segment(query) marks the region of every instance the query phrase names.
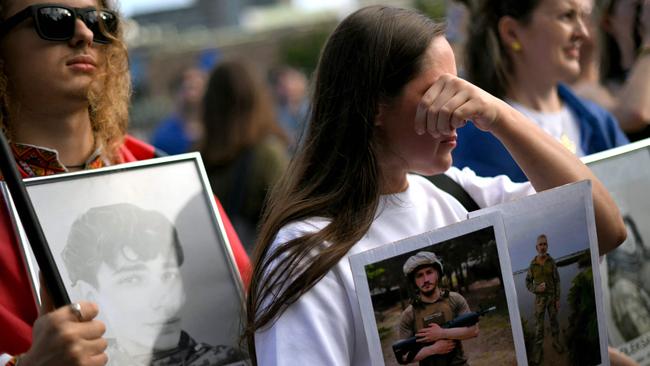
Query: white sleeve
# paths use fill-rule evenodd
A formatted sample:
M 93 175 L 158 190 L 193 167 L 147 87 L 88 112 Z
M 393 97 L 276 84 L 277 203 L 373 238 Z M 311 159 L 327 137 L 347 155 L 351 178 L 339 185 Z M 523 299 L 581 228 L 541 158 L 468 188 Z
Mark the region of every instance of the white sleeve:
M 454 166 L 444 173 L 462 186 L 481 208 L 489 207 L 498 204 L 509 201 L 536 193 L 535 190 L 530 182 L 518 183 L 513 182 L 505 175 L 501 175 L 491 178 L 478 176 L 470 168 L 466 167 L 460 170 Z
M 329 366 L 333 365 L 342 366 L 350 365 L 353 356 L 354 338 L 354 323 L 353 314 L 342 281 L 335 271 L 331 270 L 316 285 L 286 309 L 282 315 L 270 327 L 259 330 L 255 335 L 255 343 L 257 360 L 259 365 L 268 366 L 287 366 L 291 365 L 302 366 Z

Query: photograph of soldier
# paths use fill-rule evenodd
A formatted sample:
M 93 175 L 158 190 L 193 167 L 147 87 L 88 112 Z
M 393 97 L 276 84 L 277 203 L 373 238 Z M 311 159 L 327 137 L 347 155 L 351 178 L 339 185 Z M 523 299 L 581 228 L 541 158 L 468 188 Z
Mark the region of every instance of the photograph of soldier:
M 109 365 L 118 366 L 171 365 L 213 366 L 232 365 L 246 365 L 243 354 L 231 347 L 223 345 L 211 345 L 197 341 L 182 328 L 181 312 L 186 300 L 186 293 L 180 269 L 184 262 L 184 253 L 174 224 L 158 211 L 143 209 L 128 202 L 91 208 L 74 221 L 61 256 L 73 287 L 78 288 L 85 298 L 98 303 L 101 315 L 107 326 Z
M 500 365 L 517 365 L 518 354 L 515 344 L 510 311 L 493 226 L 488 226 L 432 245 L 425 241 L 417 249 L 364 265 L 363 271 L 368 282 L 369 300 L 371 304 L 379 340 L 384 366 L 406 365 L 440 366 L 455 365 L 489 366 Z M 518 315 L 513 320 L 518 322 Z M 522 341 L 520 351 L 524 348 Z
M 608 338 L 610 345 L 617 348 L 623 353 L 631 357 L 642 366 L 650 366 L 650 209 L 650 195 L 647 190 L 650 185 L 650 138 L 630 145 L 626 148 L 611 149 L 608 153 L 597 154 L 585 158 L 585 162 L 605 186 L 614 199 L 620 210 L 627 228 L 627 240 L 613 251 L 606 254 L 600 268 L 603 279 L 603 296 L 608 325 Z
M 461 340 L 477 337 L 479 333 L 479 327 L 478 323 L 471 326 L 448 329 L 440 328 L 444 324 L 451 321 L 459 316 L 470 312 L 467 302 L 463 296 L 456 292 L 441 289 L 439 285 L 444 273 L 442 263 L 433 252 L 422 251 L 408 258 L 403 267 L 403 272 L 409 282 L 417 288 L 417 294 L 412 304 L 401 313 L 399 329 L 400 338 L 405 339 L 415 335 L 420 341 L 433 343 L 420 349 L 413 358 L 412 362 L 421 361 L 420 365 L 426 366 L 441 365 L 467 365 L 467 361 L 464 355 Z
M 599 269 L 597 241 L 594 219 L 591 186 L 588 180 L 545 191 L 498 206 L 503 219 L 526 349 L 529 365 L 571 366 L 576 365 L 601 365 L 607 357 L 607 331 Z
M 554 260 L 548 253 L 548 241 L 546 235 L 542 234 L 537 237 L 536 246 L 537 254 L 532 260 L 528 269 L 526 277 L 526 288 L 535 295 L 535 332 L 534 347 L 532 357 L 532 361 L 536 364 L 542 364 L 545 321 L 545 314 L 548 313 L 548 318 L 550 323 L 554 349 L 559 353 L 564 353 L 564 348 L 560 340 L 560 332 L 558 320 L 558 313 L 560 306 L 560 279 L 557 266 Z

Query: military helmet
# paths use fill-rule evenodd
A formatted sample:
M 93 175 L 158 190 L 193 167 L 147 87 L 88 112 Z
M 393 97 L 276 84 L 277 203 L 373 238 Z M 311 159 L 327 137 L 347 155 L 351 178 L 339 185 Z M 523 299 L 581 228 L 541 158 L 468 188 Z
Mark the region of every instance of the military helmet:
M 439 270 L 439 276 L 442 277 L 443 273 L 443 267 L 442 262 L 434 253 L 426 251 L 422 251 L 408 258 L 403 267 L 403 272 L 406 277 L 410 276 L 414 270 L 421 266 L 427 265 L 431 265 Z

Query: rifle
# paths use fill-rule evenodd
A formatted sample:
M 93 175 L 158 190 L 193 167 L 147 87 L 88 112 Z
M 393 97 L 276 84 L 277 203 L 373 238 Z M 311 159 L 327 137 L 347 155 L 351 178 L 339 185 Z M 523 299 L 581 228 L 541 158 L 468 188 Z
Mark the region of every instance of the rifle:
M 425 342 L 418 342 L 416 336 L 399 340 L 393 343 L 392 348 L 398 363 L 403 364 L 407 364 L 411 363 L 419 351 L 423 348 L 433 343 Z M 441 328 L 449 329 L 454 328 L 469 327 L 478 323 L 480 317 L 489 312 L 496 310 L 496 306 L 494 306 L 475 312 L 471 312 L 463 314 L 441 325 Z M 405 355 L 407 359 L 403 359 Z

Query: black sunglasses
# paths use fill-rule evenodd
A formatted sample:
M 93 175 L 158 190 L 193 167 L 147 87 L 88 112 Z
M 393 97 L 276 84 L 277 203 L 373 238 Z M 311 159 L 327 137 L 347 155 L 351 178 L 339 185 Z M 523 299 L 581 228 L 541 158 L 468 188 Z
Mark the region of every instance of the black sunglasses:
M 76 19 L 80 18 L 84 23 L 93 33 L 93 41 L 102 44 L 107 44 L 111 42 L 111 37 L 116 35 L 118 27 L 118 18 L 115 12 L 107 10 L 98 10 L 94 7 L 80 8 L 69 7 L 57 4 L 38 4 L 27 7 L 6 20 L 0 22 L 0 37 L 3 37 L 7 32 L 26 19 L 32 17 L 34 21 L 36 31 L 42 39 L 52 41 L 68 41 L 74 36 L 75 30 Z

